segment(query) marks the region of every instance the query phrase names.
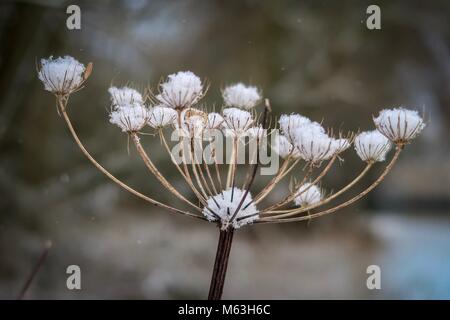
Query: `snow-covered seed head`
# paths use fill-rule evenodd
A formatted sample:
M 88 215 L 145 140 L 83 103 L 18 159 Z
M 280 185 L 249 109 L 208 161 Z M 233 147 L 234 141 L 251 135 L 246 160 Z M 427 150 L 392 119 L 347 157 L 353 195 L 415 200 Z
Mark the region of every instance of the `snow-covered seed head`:
M 293 133 L 294 145 L 298 150 L 301 158 L 306 161 L 311 163 L 318 164 L 323 161 L 329 159 L 341 150 L 337 148 L 341 145 L 336 140 L 330 137 L 325 133 L 323 128 L 317 123 L 312 123 L 296 129 Z
M 213 112 L 208 114 L 207 127 L 209 129 L 220 129 L 224 121 L 224 118 L 218 113 Z
M 247 86 L 242 83 L 239 83 L 232 85 L 225 88 L 222 93 L 225 105 L 228 107 L 235 107 L 245 109 L 250 109 L 256 106 L 260 102 L 261 98 L 260 92 L 258 91 L 257 87 L 251 86 Z
M 221 228 L 225 230 L 231 227 L 237 229 L 245 225 L 253 222 L 259 218 L 259 212 L 253 202 L 250 192 L 246 194 L 246 197 L 232 222 L 231 220 L 240 204 L 246 191 L 235 187 L 223 191 L 220 193 L 207 199 L 207 207 L 203 208 L 203 213 L 209 221 L 221 223 Z
M 181 110 L 192 106 L 198 102 L 204 95 L 203 89 L 203 85 L 199 77 L 190 71 L 179 72 L 178 73 L 169 75 L 166 81 L 160 84 L 160 92 L 156 97 L 156 99 L 165 105 L 172 108 Z
M 129 105 L 127 106 L 123 106 L 115 110 L 110 113 L 110 123 L 117 125 L 124 132 L 132 133 L 140 131 L 146 124 L 148 120 L 149 116 L 149 110 L 145 107 L 141 105 Z
M 275 138 L 274 145 L 272 145 L 272 149 L 282 158 L 285 159 L 290 156 L 291 158 L 296 159 L 300 157 L 300 154 L 297 148 L 294 147 L 290 142 L 288 138 L 287 138 L 283 135 L 277 135 Z
M 295 204 L 299 206 L 305 207 L 313 205 L 320 202 L 322 199 L 322 192 L 319 187 L 310 183 L 305 183 L 297 190 L 297 194 L 294 200 Z
M 149 126 L 153 128 L 158 129 L 165 127 L 174 123 L 177 117 L 177 112 L 173 109 L 168 107 L 162 106 L 156 106 L 152 108 L 151 108 L 149 112 L 147 122 Z
M 246 111 L 236 108 L 225 108 L 223 111 L 223 116 L 224 120 L 223 126 L 226 130 L 226 132 L 235 136 L 241 136 L 246 135 L 247 130 L 252 127 L 254 121 L 252 116 L 250 112 Z
M 385 160 L 386 155 L 389 151 L 391 147 L 391 141 L 382 134 L 376 130 L 371 131 L 363 132 L 356 136 L 354 144 L 356 151 L 358 155 L 363 161 L 370 162 L 381 162 Z
M 405 109 L 401 107 L 399 108 L 382 110 L 378 117 L 374 118 L 374 122 L 378 131 L 379 131 L 396 144 L 404 144 L 408 143 L 418 135 L 424 128 L 425 124 L 422 118 L 417 111 Z
M 335 150 L 336 153 L 341 153 L 346 150 L 351 146 L 351 143 L 349 139 L 340 138 L 338 139 L 332 139 L 332 149 Z
M 279 123 L 281 131 L 288 139 L 292 140 L 294 131 L 300 127 L 311 124 L 311 120 L 305 117 L 298 114 L 292 114 L 288 115 L 284 114 L 279 118 Z
M 250 139 L 258 140 L 258 143 L 263 143 L 265 139 L 267 136 L 267 130 L 265 129 L 260 125 L 257 126 L 253 127 L 252 127 L 247 130 L 247 134 Z
M 88 65 L 88 70 L 86 70 L 85 66 L 72 57 L 71 56 L 59 57 L 55 59 L 51 56 L 47 59 L 41 59 L 38 74 L 39 79 L 43 82 L 45 90 L 49 91 L 57 95 L 65 96 L 81 88 L 82 85 L 89 75 L 92 69 L 92 64 Z
M 113 86 L 108 89 L 109 94 L 110 93 L 112 105 L 114 109 L 120 108 L 124 106 L 137 105 L 143 105 L 144 103 L 142 95 L 136 90 L 131 88 L 127 87 L 118 88 Z
M 198 109 L 192 108 L 183 110 L 180 114 L 180 119 L 176 118 L 174 122 L 175 129 L 180 129 L 179 122 L 181 123 L 181 131 L 179 132 L 182 136 L 187 137 L 193 138 L 194 137 L 199 138 L 203 138 L 203 133 L 207 125 L 208 118 L 208 114 Z

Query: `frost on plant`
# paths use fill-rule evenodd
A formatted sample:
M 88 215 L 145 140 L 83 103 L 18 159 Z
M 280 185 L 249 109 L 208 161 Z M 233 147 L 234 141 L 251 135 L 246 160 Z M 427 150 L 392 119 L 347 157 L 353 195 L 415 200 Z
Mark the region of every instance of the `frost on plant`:
M 138 91 L 134 89 L 129 87 L 125 87 L 119 88 L 113 86 L 108 89 L 108 91 L 110 94 L 113 108 L 117 109 L 123 107 L 138 105 L 136 106 L 143 106 L 144 102 L 142 95 Z
M 294 201 L 296 205 L 301 206 L 308 206 L 313 205 L 320 202 L 322 199 L 322 192 L 319 187 L 310 183 L 305 183 L 298 189 L 297 194 Z
M 383 135 L 379 131 L 373 130 L 375 131 L 369 131 L 363 132 L 356 136 L 354 144 L 358 156 L 364 161 L 369 162 L 371 161 L 376 162 L 380 162 L 385 160 L 386 155 L 389 151 L 391 147 L 390 141 Z
M 169 75 L 166 81 L 160 84 L 160 91 L 156 98 L 163 105 L 176 109 L 182 109 L 190 107 L 197 103 L 202 98 L 204 89 L 200 78 L 190 71 L 182 72 L 181 71 L 177 73 Z
M 375 125 L 380 132 L 392 141 L 396 143 L 409 143 L 413 139 L 424 129 L 425 125 L 423 120 L 415 110 L 409 110 L 401 107 L 399 108 L 382 110 L 378 117 L 374 118 Z
M 267 105 L 259 115 L 256 108 L 262 99 L 261 91 L 257 88 L 239 83 L 226 87 L 222 93 L 225 108 L 220 112 L 208 112 L 205 108 L 199 109 L 196 105 L 206 92 L 205 84 L 191 71 L 172 73 L 158 86 L 159 92 L 152 101 L 146 101 L 140 92 L 130 87 L 109 87 L 112 107 L 108 120 L 131 137 L 140 156 L 152 175 L 156 177 L 162 187 L 187 205 L 189 209 L 173 207 L 159 202 L 124 185 L 109 173 L 103 172 L 130 192 L 154 204 L 170 211 L 218 223 L 223 228 L 237 228 L 249 223 L 270 223 L 300 221 L 304 219 L 304 212 L 298 208 L 306 205 L 327 203 L 348 191 L 361 177 L 357 177 L 346 186 L 329 197 L 324 197 L 316 184 L 333 168 L 333 163 L 337 158 L 342 159 L 344 153 L 353 143 L 356 155 L 370 165 L 360 175 L 365 174 L 375 162 L 383 162 L 393 142 L 396 146 L 396 152 L 380 178 L 361 195 L 366 194 L 382 181 L 391 168 L 405 144 L 411 142 L 423 129 L 425 124 L 417 112 L 403 108 L 384 110 L 374 120 L 376 130 L 359 133 L 354 140 L 352 134 L 335 136 L 324 125 L 299 114 L 281 114 L 278 120 L 280 131 L 269 131 L 266 125 Z M 86 78 L 87 68 L 73 57 L 42 59 L 38 75 L 45 88 L 59 97 L 59 107 L 70 125 L 65 109 L 67 95 L 79 89 Z M 163 176 L 151 159 L 151 155 L 142 146 L 138 135 L 148 129 L 160 136 L 161 146 L 169 153 L 168 157 L 197 200 L 192 201 Z M 250 190 L 257 175 L 258 164 L 250 164 L 246 173 L 241 172 L 238 162 L 239 156 L 244 156 L 238 146 L 251 145 L 253 140 L 259 158 L 263 149 L 271 149 L 275 156 L 284 160 L 272 180 L 259 191 Z M 294 191 L 287 191 L 284 198 L 256 209 L 287 175 L 298 179 L 303 173 L 304 178 L 297 181 L 312 181 L 295 186 Z M 226 157 L 227 164 L 218 160 L 222 150 L 216 146 L 206 148 L 204 144 L 211 141 L 205 133 L 209 130 L 215 130 L 222 134 L 224 140 L 231 139 L 231 149 L 230 156 Z M 175 161 L 163 128 L 171 128 L 180 132 L 179 138 L 187 147 L 180 149 L 181 163 Z M 358 194 L 351 200 L 323 212 L 330 213 L 359 199 Z M 89 154 L 88 158 L 100 167 Z M 203 163 L 206 158 L 212 162 Z M 205 155 L 206 149 L 211 154 Z M 199 144 L 201 152 L 196 149 Z

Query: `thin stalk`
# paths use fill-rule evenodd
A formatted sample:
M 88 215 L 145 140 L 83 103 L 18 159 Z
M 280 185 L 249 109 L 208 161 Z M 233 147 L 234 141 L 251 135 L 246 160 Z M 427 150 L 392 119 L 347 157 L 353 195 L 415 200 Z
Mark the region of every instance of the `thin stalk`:
M 205 205 L 206 203 L 206 197 L 199 192 L 197 190 L 194 185 L 193 181 L 191 177 L 189 169 L 186 162 L 185 147 L 185 145 L 183 141 L 183 135 L 181 134 L 179 138 L 179 143 L 181 143 L 183 147 L 182 147 L 181 151 L 182 157 L 182 167 L 184 171 L 184 173 L 190 186 L 196 194 L 200 202 Z M 178 128 L 182 133 L 181 116 L 181 111 L 177 109 L 178 115 Z
M 226 230 L 220 229 L 219 238 L 216 255 L 209 291 L 208 300 L 220 300 L 222 296 L 226 275 L 231 247 L 234 233 L 234 228 L 230 228 Z

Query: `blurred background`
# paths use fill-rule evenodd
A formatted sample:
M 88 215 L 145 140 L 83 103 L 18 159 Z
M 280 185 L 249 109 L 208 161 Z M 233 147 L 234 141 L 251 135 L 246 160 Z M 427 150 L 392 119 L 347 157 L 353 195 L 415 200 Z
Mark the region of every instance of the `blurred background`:
M 221 107 L 220 88 L 233 82 L 242 81 L 259 86 L 271 101 L 275 116 L 283 113 L 298 112 L 330 126 L 346 130 L 373 130 L 371 118 L 382 108 L 404 105 L 424 113 L 428 125 L 419 139 L 406 149 L 396 167 L 384 183 L 365 199 L 341 212 L 306 224 L 260 225 L 244 228 L 235 235 L 223 298 L 309 299 L 313 298 L 336 299 L 450 299 L 450 160 L 449 146 L 450 98 L 450 1 L 375 1 L 381 8 L 381 30 L 368 30 L 366 8 L 374 1 L 132 1 L 36 1 L 3 1 L 0 5 L 0 299 L 15 299 L 48 240 L 54 242 L 47 258 L 27 293 L 27 298 L 38 299 L 138 298 L 143 299 L 206 298 L 219 231 L 213 225 L 167 214 L 150 206 L 115 186 L 86 160 L 71 138 L 63 121 L 56 113 L 54 97 L 44 90 L 36 75 L 35 64 L 41 57 L 71 55 L 83 63 L 94 62 L 94 71 L 85 88 L 71 97 L 69 112 L 80 137 L 91 152 L 104 166 L 131 185 L 164 202 L 179 205 L 148 173 L 134 151 L 127 153 L 127 137 L 108 122 L 108 86 L 130 84 L 155 87 L 161 77 L 180 70 L 191 70 L 212 83 L 204 102 L 208 106 Z M 329 191 L 344 185 L 364 167 L 353 151 L 346 151 L 344 163 L 334 167 L 322 186 Z M 169 163 L 157 138 L 146 136 L 142 140 L 158 167 L 183 191 L 188 191 Z M 71 3 L 81 7 L 81 30 L 68 30 L 66 8 Z M 82 290 L 68 290 L 66 268 L 72 264 L 80 266 Z M 381 290 L 367 290 L 368 265 L 378 265 L 382 269 Z M 270 202 L 283 198 L 287 182 L 271 193 Z M 372 182 L 383 167 L 378 166 L 354 192 Z

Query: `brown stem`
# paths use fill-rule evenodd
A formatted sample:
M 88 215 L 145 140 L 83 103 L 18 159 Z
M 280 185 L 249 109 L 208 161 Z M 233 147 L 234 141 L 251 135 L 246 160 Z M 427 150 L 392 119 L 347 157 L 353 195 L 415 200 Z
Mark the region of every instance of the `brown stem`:
M 209 293 L 208 300 L 220 300 L 222 296 L 225 280 L 230 252 L 233 238 L 234 230 L 233 228 L 230 228 L 226 230 L 220 230 L 219 237 L 216 255 L 213 272 L 211 280 Z

